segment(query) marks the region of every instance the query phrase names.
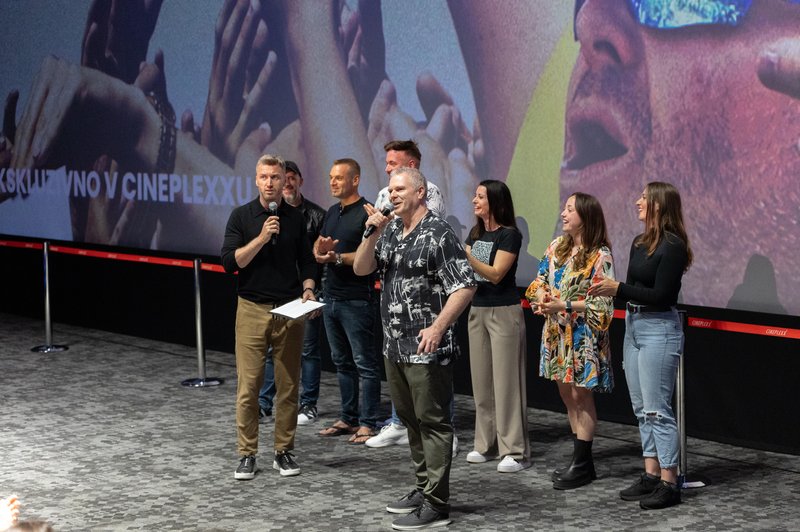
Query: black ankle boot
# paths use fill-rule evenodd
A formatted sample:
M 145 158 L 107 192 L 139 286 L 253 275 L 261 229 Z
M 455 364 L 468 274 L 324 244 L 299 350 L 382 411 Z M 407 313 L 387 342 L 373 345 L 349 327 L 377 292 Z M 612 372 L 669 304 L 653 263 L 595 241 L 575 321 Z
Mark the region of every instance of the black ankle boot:
M 570 464 L 567 464 L 567 465 L 557 468 L 551 473 L 551 480 L 554 481 L 557 477 L 559 475 L 566 471 L 569 468 Z M 578 436 L 574 433 L 573 432 L 571 436 L 573 444 L 573 448 L 574 450 L 574 442 L 577 437 Z M 574 451 L 573 450 L 573 455 L 574 455 Z
M 553 482 L 553 488 L 561 490 L 573 489 L 588 484 L 597 477 L 594 467 L 591 450 L 592 445 L 592 441 L 586 441 L 576 438 L 574 441 L 574 452 L 572 462 L 566 470 L 557 475 Z

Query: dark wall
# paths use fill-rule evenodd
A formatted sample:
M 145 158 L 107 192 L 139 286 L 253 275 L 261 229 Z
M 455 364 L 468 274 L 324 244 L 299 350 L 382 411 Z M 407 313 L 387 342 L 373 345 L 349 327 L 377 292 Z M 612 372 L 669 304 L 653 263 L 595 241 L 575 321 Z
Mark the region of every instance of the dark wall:
M 694 328 L 687 329 L 685 353 L 685 393 L 688 435 L 743 446 L 800 455 L 800 424 L 790 408 L 795 384 L 800 371 L 800 341 L 796 340 Z M 53 322 L 82 326 L 188 345 L 195 345 L 193 271 L 188 268 L 108 260 L 56 253 L 50 253 L 51 306 Z M 41 250 L 0 247 L 4 289 L 0 302 L 0 311 L 43 319 L 43 263 Z M 232 353 L 234 344 L 235 278 L 230 275 L 205 271 L 201 274 L 204 338 L 205 348 Z M 613 393 L 596 395 L 599 418 L 611 421 L 634 424 L 621 362 L 624 321 L 615 319 L 611 329 L 616 387 Z M 528 401 L 530 406 L 564 412 L 554 384 L 537 377 L 542 319 L 526 310 L 528 341 Z M 695 317 L 800 329 L 800 318 L 688 306 L 688 315 Z M 456 392 L 471 394 L 465 319 L 463 315 L 459 332 L 465 354 L 455 368 Z M 324 369 L 333 370 L 328 353 L 323 352 Z M 31 339 L 32 344 L 43 343 L 40 339 Z M 58 343 L 57 326 L 53 340 Z

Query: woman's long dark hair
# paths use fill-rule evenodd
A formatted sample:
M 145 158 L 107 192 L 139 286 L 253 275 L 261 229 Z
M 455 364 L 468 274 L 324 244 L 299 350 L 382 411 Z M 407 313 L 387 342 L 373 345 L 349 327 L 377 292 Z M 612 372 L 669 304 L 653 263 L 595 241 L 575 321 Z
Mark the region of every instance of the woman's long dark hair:
M 663 182 L 655 181 L 647 184 L 645 188 L 646 204 L 647 208 L 644 233 L 637 238 L 635 245 L 646 247 L 648 255 L 652 255 L 665 235 L 665 233 L 672 233 L 679 237 L 685 244 L 688 258 L 685 270 L 689 269 L 693 260 L 693 255 L 683 219 L 681 198 L 679 193 L 673 185 Z
M 517 228 L 512 197 L 509 189 L 505 183 L 497 180 L 483 180 L 478 185 L 485 187 L 490 214 L 500 226 Z M 476 223 L 470 231 L 469 235 L 470 239 L 474 241 L 479 239 L 486 231 L 484 223 L 480 217 L 476 217 Z
M 599 202 L 594 196 L 577 191 L 570 196 L 575 198 L 575 209 L 583 224 L 582 235 L 583 246 L 578 250 L 573 262 L 575 269 L 581 269 L 585 266 L 589 256 L 595 252 L 601 247 L 606 246 L 610 251 L 611 245 L 608 237 L 606 224 L 602 208 Z M 565 234 L 555 251 L 556 263 L 563 264 L 569 259 L 574 243 L 572 236 Z

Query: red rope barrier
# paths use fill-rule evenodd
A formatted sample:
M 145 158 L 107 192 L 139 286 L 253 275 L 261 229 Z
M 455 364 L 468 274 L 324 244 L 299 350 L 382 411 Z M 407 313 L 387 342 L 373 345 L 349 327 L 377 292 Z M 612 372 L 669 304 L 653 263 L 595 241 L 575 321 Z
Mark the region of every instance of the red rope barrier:
M 179 259 L 113 252 L 93 250 L 80 248 L 56 245 L 50 245 L 50 251 L 60 253 L 97 258 L 161 265 L 193 268 L 193 260 Z M 42 249 L 43 245 L 37 242 L 30 242 L 7 240 L 0 240 L 0 246 L 4 247 L 8 247 L 32 249 Z M 224 273 L 224 269 L 221 265 L 201 263 L 201 270 Z
M 688 317 L 688 326 L 697 328 L 794 339 L 800 339 L 800 329 L 742 323 L 693 317 Z M 118 260 L 161 265 L 193 268 L 193 261 L 188 260 L 92 250 L 72 247 L 51 245 L 49 249 L 53 252 L 113 260 Z M 36 242 L 10 240 L 0 240 L 0 247 L 6 247 L 32 249 L 43 249 L 43 244 Z M 201 270 L 224 273 L 224 269 L 221 265 L 201 263 Z M 625 310 L 614 309 L 614 318 L 625 319 Z M 521 300 L 523 308 L 530 308 L 530 303 L 525 299 Z
M 800 329 L 796 329 L 781 327 L 749 324 L 726 321 L 692 317 L 688 317 L 688 326 L 698 328 L 759 335 L 785 338 L 800 339 Z M 619 319 L 625 319 L 626 311 L 619 309 L 614 309 L 614 318 Z M 522 299 L 522 304 L 523 308 L 530 308 L 530 304 L 526 299 Z

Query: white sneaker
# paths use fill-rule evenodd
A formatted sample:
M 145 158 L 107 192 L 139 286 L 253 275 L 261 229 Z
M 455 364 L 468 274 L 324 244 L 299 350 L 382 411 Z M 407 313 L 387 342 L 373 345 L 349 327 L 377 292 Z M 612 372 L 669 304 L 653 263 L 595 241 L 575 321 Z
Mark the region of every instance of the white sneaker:
M 496 457 L 489 455 L 484 455 L 474 450 L 468 453 L 466 458 L 467 462 L 472 463 L 484 463 L 488 461 L 496 459 Z
M 460 449 L 459 446 L 459 442 L 457 437 L 454 432 L 453 438 L 452 451 L 452 457 L 455 458 L 458 454 Z
M 387 447 L 393 445 L 408 445 L 409 441 L 406 427 L 397 424 L 389 423 L 383 427 L 377 435 L 370 438 L 365 442 L 365 446 L 373 448 L 378 448 Z
M 525 458 L 516 459 L 510 456 L 506 456 L 497 466 L 497 471 L 503 473 L 515 473 L 531 467 L 531 464 L 529 460 Z
M 316 421 L 318 417 L 317 410 L 316 406 L 308 405 L 303 405 L 300 409 L 298 414 L 297 423 L 299 425 L 308 425 Z

